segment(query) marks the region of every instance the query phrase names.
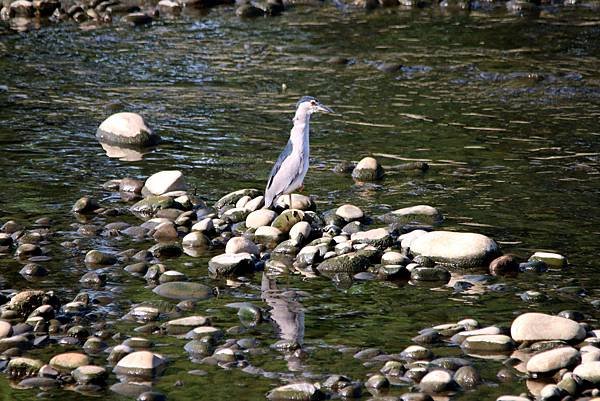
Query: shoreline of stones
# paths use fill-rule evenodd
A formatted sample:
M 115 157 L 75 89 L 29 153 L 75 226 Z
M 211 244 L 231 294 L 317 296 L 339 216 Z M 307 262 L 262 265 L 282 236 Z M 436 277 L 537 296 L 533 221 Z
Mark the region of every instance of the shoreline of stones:
M 116 21 L 134 26 L 147 25 L 161 18 L 170 19 L 178 18 L 186 10 L 204 10 L 223 5 L 235 5 L 235 14 L 242 18 L 270 17 L 279 15 L 288 9 L 300 5 L 320 6 L 324 4 L 324 0 L 160 0 L 155 3 L 149 4 L 140 0 L 85 0 L 81 1 L 59 0 L 1 0 L 0 5 L 0 21 L 6 21 L 14 30 L 26 30 L 31 24 L 38 27 L 45 23 L 55 23 L 72 20 L 86 30 L 102 25 L 110 24 Z M 437 3 L 430 0 L 354 0 L 350 1 L 334 0 L 332 4 L 341 9 L 351 8 L 370 10 L 378 8 L 417 8 L 438 7 L 442 10 L 495 12 L 503 9 L 510 13 L 521 15 L 540 15 L 544 13 L 551 15 L 563 8 L 567 9 L 579 5 L 584 9 L 598 9 L 598 4 L 592 1 L 584 2 L 577 0 L 507 0 L 495 1 L 443 0 Z
M 84 290 L 68 303 L 49 290 L 0 291 L 0 369 L 21 388 L 66 388 L 85 393 L 103 392 L 112 372 L 118 380 L 110 390 L 142 400 L 162 400 L 165 396 L 152 390 L 152 382 L 168 365 L 168 357 L 153 352 L 151 340 L 136 335 L 124 339 L 107 324 L 98 308 L 112 302 L 112 297 L 97 291 L 92 298 L 85 289 L 103 290 L 115 268 L 145 279 L 159 298 L 180 302 L 171 307 L 149 301 L 135 306 L 121 319 L 141 324 L 134 332 L 174 336 L 188 340 L 183 349 L 193 361 L 228 369 L 236 367 L 247 373 L 290 381 L 289 374 L 270 373 L 252 365 L 249 357 L 259 345 L 247 339 L 235 339 L 243 330 L 269 320 L 261 309 L 249 303 L 235 303 L 243 327 L 220 328 L 212 326 L 210 317 L 193 314 L 197 302 L 214 297 L 213 288 L 188 279 L 183 273 L 168 269 L 164 261 L 186 254 L 193 257 L 225 250 L 208 261 L 209 277 L 235 282 L 241 276 L 258 272 L 273 278 L 283 274 L 301 274 L 309 278 L 322 276 L 330 279 L 334 285 L 348 287 L 355 280 L 396 280 L 439 286 L 448 284 L 453 270 L 486 267 L 491 275 L 515 275 L 522 271 L 562 270 L 569 264 L 563 255 L 538 251 L 522 264 L 513 256 L 502 255 L 497 242 L 481 234 L 434 230 L 444 220 L 439 210 L 425 204 L 399 209 L 375 218 L 367 216 L 359 207 L 347 204 L 318 214 L 312 198 L 303 195 L 281 196 L 273 210 L 263 209 L 262 191 L 245 189 L 229 193 L 210 206 L 204 200 L 189 193 L 181 171 L 161 171 L 143 181 L 131 178 L 109 181 L 102 186 L 109 191 L 118 191 L 127 208 L 103 206 L 92 198 L 83 196 L 71 209 L 82 223 L 77 225 L 77 235 L 92 238 L 98 236 L 117 242 L 126 238 L 156 243 L 149 248 L 110 253 L 96 249 L 82 252 L 80 239 L 61 241 L 63 248 L 80 254 L 89 270 L 79 280 Z M 567 311 L 558 317 L 528 312 L 516 318 L 509 332 L 495 326 L 482 328 L 472 319 L 423 330 L 413 341 L 417 344 L 396 355 L 370 349 L 359 351 L 354 357 L 370 366 L 383 366 L 364 382 L 335 374 L 319 382 L 290 383 L 275 389 L 266 396 L 273 400 L 319 400 L 327 396 L 358 397 L 365 389 L 376 395 L 393 385 L 409 386 L 410 391 L 392 400 L 429 400 L 431 396 L 465 390 L 481 383 L 468 358 L 435 358 L 425 345 L 444 343 L 459 345 L 466 355 L 502 358 L 507 370 L 498 377 L 537 377 L 554 382 L 532 391 L 541 400 L 584 399 L 598 396 L 600 380 L 600 332 L 581 322 L 581 314 Z M 49 273 L 42 265 L 49 259 L 44 248 L 55 239 L 49 219 L 39 218 L 30 229 L 8 220 L 0 229 L 0 254 L 28 262 L 20 272 L 25 277 L 38 277 Z M 384 171 L 374 158 L 366 158 L 356 165 L 353 177 L 380 179 Z M 75 351 L 56 354 L 48 363 L 27 356 L 27 351 L 55 344 L 72 347 Z M 302 344 L 280 340 L 270 347 L 293 358 L 302 358 Z M 140 225 L 128 224 L 118 217 L 133 215 L 144 221 Z M 525 401 L 528 397 L 499 397 L 501 401 Z M 376 222 L 387 226 L 370 228 Z

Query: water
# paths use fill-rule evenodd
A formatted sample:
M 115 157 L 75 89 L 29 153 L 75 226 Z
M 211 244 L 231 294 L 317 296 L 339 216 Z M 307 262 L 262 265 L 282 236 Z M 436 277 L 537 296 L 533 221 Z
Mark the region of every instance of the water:
M 83 31 L 68 23 L 20 34 L 0 28 L 0 84 L 9 88 L 0 92 L 0 219 L 30 223 L 41 215 L 51 216 L 61 236 L 49 247 L 54 260 L 46 263 L 51 274 L 41 282 L 28 283 L 19 276 L 20 263 L 10 258 L 0 259 L 0 286 L 6 289 L 39 288 L 58 289 L 64 302 L 82 290 L 76 282 L 86 270 L 81 254 L 60 248 L 58 242 L 75 237 L 70 207 L 81 195 L 90 194 L 109 204 L 120 205 L 118 199 L 100 187 L 106 180 L 128 176 L 143 178 L 162 169 L 180 169 L 197 193 L 211 202 L 230 191 L 247 187 L 262 188 L 271 165 L 287 140 L 294 103 L 308 93 L 340 113 L 334 116 L 319 115 L 312 121 L 311 166 L 304 186 L 322 210 L 352 202 L 372 215 L 416 204 L 431 204 L 445 214 L 444 228 L 485 233 L 500 242 L 504 251 L 526 258 L 535 250 L 554 250 L 568 256 L 571 268 L 563 272 L 526 273 L 512 279 L 493 279 L 508 286 L 509 291 L 457 294 L 447 287 L 435 289 L 379 282 L 354 283 L 349 289 L 337 288 L 324 278 L 307 280 L 294 276 L 280 279 L 277 287 L 307 292 L 294 302 L 304 311 L 304 340 L 309 357 L 296 366 L 276 351 L 248 358 L 256 367 L 297 376 L 342 373 L 361 380 L 373 372 L 339 347 L 375 347 L 399 353 L 422 328 L 473 316 L 483 324 L 509 325 L 515 315 L 527 310 L 555 313 L 568 308 L 585 311 L 597 327 L 597 312 L 589 302 L 600 297 L 597 244 L 600 232 L 600 129 L 600 18 L 587 8 L 546 8 L 541 14 L 527 17 L 508 14 L 500 10 L 450 13 L 434 9 L 410 10 L 388 9 L 367 13 L 324 7 L 319 9 L 298 7 L 275 19 L 239 20 L 228 7 L 215 8 L 206 16 L 192 14 L 134 29 L 118 25 Z M 191 363 L 182 349 L 185 341 L 161 336 L 149 336 L 172 363 L 155 385 L 175 400 L 261 399 L 281 381 Z M 165 142 L 136 162 L 109 158 L 93 137 L 97 127 L 109 114 L 127 110 L 141 113 Z M 231 301 L 250 300 L 261 307 L 260 274 L 236 289 L 207 278 L 207 257 L 183 257 L 166 264 L 196 280 L 221 289 L 221 297 L 200 303 L 196 312 L 213 316 L 215 326 L 226 328 L 239 323 L 235 311 L 223 306 Z M 114 321 L 136 302 L 156 300 L 143 281 L 113 268 L 107 292 L 116 299 L 106 309 Z M 389 171 L 383 183 L 358 186 L 347 176 L 331 172 L 339 161 L 355 161 L 374 153 Z M 500 394 L 525 392 L 523 381 L 497 385 L 490 384 L 452 398 L 459 400 L 495 399 Z M 150 243 L 116 243 L 96 238 L 83 240 L 82 250 L 99 246 L 118 251 L 131 247 L 144 250 Z M 242 336 L 258 338 L 266 347 L 277 339 L 273 328 L 268 322 Z M 408 160 L 425 160 L 432 166 L 427 173 L 407 173 L 393 167 Z M 501 362 L 475 360 L 485 379 L 493 383 Z M 11 390 L 3 375 L 0 386 L 9 399 L 30 399 L 37 391 Z M 549 299 L 538 303 L 523 302 L 517 294 L 530 289 L 542 291 Z M 63 348 L 55 346 L 29 353 L 45 360 Z M 75 393 L 61 391 L 45 394 L 45 398 L 80 399 Z M 382 63 L 402 63 L 399 71 L 386 73 L 376 68 Z M 438 355 L 461 355 L 457 348 L 433 347 Z M 130 336 L 135 325 L 117 321 L 117 329 Z M 333 55 L 349 58 L 347 66 L 327 62 Z M 185 373 L 192 369 L 205 369 L 209 375 L 199 377 Z M 585 290 L 574 294 L 563 287 L 575 287 Z M 121 399 L 109 391 L 105 399 Z

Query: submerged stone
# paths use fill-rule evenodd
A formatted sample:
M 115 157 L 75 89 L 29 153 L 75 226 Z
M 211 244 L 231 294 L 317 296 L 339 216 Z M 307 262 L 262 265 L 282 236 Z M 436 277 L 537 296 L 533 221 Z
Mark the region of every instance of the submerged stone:
M 413 223 L 417 223 L 429 225 L 435 225 L 440 224 L 443 220 L 442 214 L 434 207 L 427 205 L 417 205 L 392 211 L 381 216 L 381 220 L 386 223 L 396 225 L 404 225 Z
M 153 292 L 158 295 L 166 298 L 178 300 L 202 300 L 210 298 L 212 295 L 212 289 L 209 287 L 199 283 L 191 282 L 169 282 L 160 285 L 154 288 Z

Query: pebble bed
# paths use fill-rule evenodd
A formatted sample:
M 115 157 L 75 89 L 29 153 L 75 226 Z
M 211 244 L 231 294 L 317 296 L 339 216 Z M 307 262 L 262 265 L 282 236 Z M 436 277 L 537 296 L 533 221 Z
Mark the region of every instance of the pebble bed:
M 301 275 L 308 280 L 330 279 L 333 286 L 343 286 L 354 280 L 405 281 L 414 284 L 448 285 L 456 269 L 486 268 L 491 276 L 515 276 L 524 271 L 564 271 L 569 265 L 564 255 L 537 251 L 526 261 L 504 254 L 495 240 L 479 233 L 442 231 L 443 215 L 435 208 L 424 204 L 370 217 L 351 203 L 321 212 L 309 196 L 298 194 L 280 197 L 273 210 L 263 209 L 262 190 L 244 189 L 227 194 L 212 205 L 188 191 L 184 175 L 175 170 L 158 172 L 145 180 L 126 178 L 106 182 L 103 188 L 116 194 L 110 201 L 83 196 L 72 207 L 77 237 L 102 237 L 116 245 L 125 238 L 156 242 L 148 249 L 123 249 L 120 253 L 103 249 L 81 249 L 81 238 L 69 239 L 53 231 L 51 220 L 41 217 L 30 222 L 5 221 L 0 230 L 0 256 L 25 263 L 20 273 L 26 279 L 45 277 L 48 245 L 56 242 L 82 259 L 88 269 L 78 284 L 85 289 L 72 299 L 66 299 L 57 292 L 33 288 L 20 291 L 0 290 L 0 370 L 19 388 L 68 389 L 91 395 L 109 390 L 138 400 L 162 400 L 168 397 L 152 388 L 170 362 L 143 333 L 185 339 L 182 352 L 194 362 L 276 379 L 282 383 L 265 395 L 269 400 L 318 400 L 330 398 L 359 398 L 371 395 L 373 400 L 429 400 L 453 396 L 485 384 L 473 362 L 479 358 L 498 360 L 497 381 L 524 380 L 528 393 L 501 396 L 498 400 L 597 400 L 600 395 L 600 331 L 594 318 L 569 309 L 555 316 L 531 311 L 487 327 L 466 316 L 460 321 L 424 328 L 411 339 L 414 344 L 395 354 L 373 348 L 340 348 L 339 352 L 350 353 L 372 373 L 367 378 L 332 374 L 313 377 L 268 371 L 252 360 L 263 352 L 255 339 L 241 337 L 244 328 L 274 322 L 282 327 L 282 334 L 269 346 L 290 360 L 307 358 L 306 352 L 293 327 L 287 329 L 276 298 L 269 297 L 269 281 L 288 275 Z M 268 311 L 247 301 L 227 305 L 238 310 L 241 326 L 223 327 L 207 316 L 194 313 L 196 304 L 219 296 L 214 288 L 187 278 L 183 273 L 168 269 L 168 260 L 182 256 L 214 255 L 206 267 L 211 278 L 234 284 L 251 275 L 262 274 L 264 299 L 272 307 Z M 135 304 L 120 320 L 139 324 L 134 333 L 116 333 L 103 317 L 112 299 L 98 291 L 112 288 L 111 277 L 115 268 L 146 281 L 157 303 Z M 351 173 L 356 180 L 377 180 L 385 174 L 377 160 L 367 157 Z M 70 350 L 42 360 L 30 356 L 31 351 L 57 344 L 68 346 Z M 437 356 L 432 349 L 459 348 L 463 356 Z M 473 283 L 457 280 L 453 284 L 456 291 L 468 290 Z M 386 395 L 389 388 L 406 389 L 402 395 Z M 529 299 L 541 295 L 531 291 L 521 296 Z M 125 222 L 134 215 L 139 224 Z M 599 300 L 590 301 L 596 308 Z

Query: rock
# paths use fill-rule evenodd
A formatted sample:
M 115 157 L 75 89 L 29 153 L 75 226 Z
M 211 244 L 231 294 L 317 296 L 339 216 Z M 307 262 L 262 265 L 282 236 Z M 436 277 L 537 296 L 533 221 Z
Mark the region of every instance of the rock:
M 389 232 L 386 228 L 379 228 L 360 232 L 351 235 L 351 239 L 354 243 L 365 244 L 371 245 L 381 250 L 382 250 L 392 245 L 393 241 L 391 236 Z
M 54 388 L 59 387 L 59 384 L 57 380 L 53 378 L 43 377 L 30 377 L 20 381 L 18 384 L 18 389 L 32 389 L 34 388 L 42 390 L 46 390 Z
M 254 211 L 249 214 L 246 219 L 246 226 L 249 228 L 254 228 L 256 229 L 262 226 L 266 226 L 270 225 L 277 216 L 277 215 L 274 211 L 267 209 L 260 209 L 255 211 Z
M 258 256 L 260 252 L 258 246 L 248 239 L 244 237 L 235 237 L 230 239 L 227 243 L 225 250 L 225 254 L 235 254 L 246 253 Z
M 30 263 L 26 265 L 18 272 L 23 276 L 34 277 L 39 277 L 46 276 L 48 273 L 47 269 L 40 265 L 34 263 Z
M 318 265 L 317 270 L 323 275 L 330 278 L 339 273 L 345 273 L 353 275 L 366 270 L 371 263 L 369 257 L 363 253 L 359 252 L 354 252 L 339 256 L 333 257 L 322 262 Z
M 540 400 L 544 401 L 559 400 L 562 398 L 562 392 L 560 388 L 556 385 L 554 384 L 549 384 L 545 386 L 544 386 L 540 392 L 539 396 Z
M 432 267 L 417 267 L 411 270 L 411 280 L 417 281 L 432 282 L 441 282 L 446 283 L 450 281 L 451 276 L 450 272 L 442 267 L 438 266 Z
M 589 362 L 583 363 L 579 365 L 573 370 L 573 374 L 574 374 L 582 379 L 595 385 L 600 384 L 600 361 Z
M 165 222 L 160 224 L 156 227 L 154 232 L 152 236 L 157 241 L 172 241 L 178 239 L 178 234 L 177 230 L 175 226 L 172 222 Z
M 150 176 L 146 181 L 144 186 L 150 194 L 158 196 L 175 191 L 185 191 L 187 188 L 182 172 L 178 170 L 170 170 L 166 171 L 161 171 Z
M 0 339 L 6 338 L 11 336 L 12 334 L 12 326 L 9 322 L 2 320 L 0 320 Z
M 413 254 L 427 257 L 438 263 L 461 267 L 470 267 L 487 266 L 489 262 L 499 255 L 500 250 L 495 241 L 483 235 L 474 233 L 463 233 L 443 231 L 433 231 L 418 237 L 411 244 L 411 251 Z
M 409 232 L 405 234 L 400 235 L 398 239 L 400 242 L 402 250 L 405 251 L 409 250 L 414 240 L 423 235 L 427 234 L 427 231 L 419 229 L 418 230 L 414 230 Z
M 159 392 L 155 391 L 147 391 L 142 393 L 138 396 L 138 397 L 136 401 L 167 401 L 167 397 L 163 394 Z
M 547 265 L 552 268 L 562 269 L 566 267 L 568 263 L 566 258 L 562 255 L 556 253 L 542 252 L 535 252 L 529 259 L 529 261 L 542 261 Z
M 158 286 L 153 289 L 154 293 L 165 298 L 179 300 L 201 300 L 210 298 L 212 296 L 212 292 L 211 288 L 200 283 L 188 282 L 168 282 L 170 283 L 165 283 Z
M 390 386 L 390 383 L 386 377 L 380 374 L 374 374 L 366 381 L 365 386 L 365 387 L 369 388 L 376 389 L 376 390 L 386 388 Z
M 247 211 L 252 212 L 258 210 L 263 206 L 264 206 L 264 196 L 261 195 L 256 197 L 245 203 L 244 207 Z
M 301 244 L 307 241 L 311 235 L 312 229 L 309 223 L 305 221 L 301 221 L 297 223 L 290 229 L 289 236 L 292 241 L 297 244 Z
M 25 290 L 18 293 L 11 298 L 6 308 L 7 309 L 15 312 L 21 316 L 27 316 L 35 310 L 43 305 L 49 305 L 56 310 L 60 308 L 60 302 L 57 296 L 52 291 L 46 292 L 39 290 Z
M 484 334 L 482 335 L 475 335 L 466 337 L 461 345 L 467 352 L 478 353 L 488 353 L 505 352 L 513 350 L 515 348 L 515 344 L 509 336 L 501 334 Z
M 267 394 L 266 399 L 273 401 L 317 401 L 325 399 L 325 395 L 311 383 L 304 382 L 302 383 L 293 383 L 278 387 L 272 390 Z
M 91 250 L 86 253 L 85 260 L 84 260 L 86 264 L 97 265 L 111 265 L 116 263 L 117 261 L 116 257 L 113 255 L 96 250 Z
M 90 213 L 96 210 L 100 207 L 98 203 L 93 199 L 89 197 L 85 196 L 76 201 L 73 206 L 72 209 L 73 212 L 82 214 L 86 213 Z
M 185 334 L 196 327 L 203 326 L 209 323 L 209 320 L 203 316 L 197 315 L 195 316 L 190 316 L 182 318 L 171 320 L 165 323 L 166 330 L 168 334 L 174 335 L 178 335 Z
M 102 286 L 106 284 L 106 275 L 102 273 L 94 272 L 96 271 L 92 271 L 86 273 L 81 277 L 79 281 L 82 285 L 82 286 L 90 288 L 90 287 L 94 288 Z
M 146 384 L 141 383 L 123 382 L 119 382 L 114 384 L 110 387 L 110 390 L 123 398 L 136 398 L 140 395 L 145 392 L 152 391 L 152 387 Z
M 249 3 L 245 3 L 240 5 L 240 6 L 236 8 L 235 13 L 238 17 L 243 18 L 252 18 L 261 17 L 265 15 L 265 11 Z
M 547 373 L 578 364 L 581 358 L 579 351 L 571 347 L 562 347 L 542 352 L 541 352 L 532 356 L 527 362 L 526 367 L 527 371 L 531 373 Z
M 489 326 L 484 328 L 473 330 L 468 330 L 457 333 L 452 336 L 451 341 L 456 344 L 461 344 L 466 338 L 470 336 L 485 335 L 497 335 L 504 334 L 502 330 L 498 327 L 494 326 Z
M 160 0 L 157 5 L 160 15 L 177 15 L 181 13 L 182 9 L 181 5 L 177 1 L 169 0 Z
M 589 362 L 600 361 L 600 348 L 593 346 L 589 345 L 585 345 L 580 348 L 580 351 L 583 363 Z M 1 328 L 0 331 L 0 338 L 2 338 L 1 333 Z
M 433 358 L 433 353 L 429 349 L 419 345 L 411 345 L 404 349 L 401 353 L 401 357 L 410 360 L 427 360 Z
M 471 389 L 482 383 L 482 379 L 477 369 L 471 366 L 463 366 L 456 371 L 453 376 L 454 381 L 462 388 L 466 390 Z
M 504 255 L 495 259 L 490 263 L 489 268 L 490 274 L 495 276 L 502 275 L 513 275 L 519 272 L 519 263 L 516 258 L 512 255 Z
M 277 228 L 283 233 L 289 233 L 289 232 L 293 226 L 304 219 L 304 212 L 300 210 L 294 209 L 287 209 L 282 212 L 279 216 L 277 216 L 271 224 L 271 226 Z
M 249 214 L 247 210 L 243 208 L 232 208 L 225 211 L 221 216 L 221 218 L 224 222 L 232 224 L 241 222 L 245 220 Z
M 394 225 L 405 225 L 417 223 L 417 224 L 434 225 L 440 224 L 443 220 L 442 214 L 434 207 L 427 205 L 417 205 L 414 206 L 398 209 L 388 213 L 380 217 L 383 222 Z
M 120 360 L 115 367 L 114 371 L 116 375 L 132 376 L 138 378 L 151 378 L 160 374 L 165 367 L 167 360 L 160 355 L 149 351 L 136 351 L 127 355 Z
M 182 246 L 185 248 L 205 248 L 210 246 L 210 242 L 209 238 L 200 231 L 192 231 L 192 232 L 184 236 L 182 240 Z
M 354 180 L 362 182 L 375 181 L 383 178 L 384 174 L 384 169 L 375 158 L 371 157 L 366 157 L 361 159 L 352 172 L 352 176 Z
M 290 199 L 290 195 L 281 196 L 276 200 L 275 205 L 278 208 L 282 209 L 286 208 L 306 211 L 315 209 L 315 205 L 311 198 L 307 196 L 300 194 L 291 194 L 292 206 L 289 205 Z
M 162 283 L 173 282 L 182 282 L 187 281 L 187 277 L 182 273 L 177 271 L 171 270 L 167 271 L 166 271 L 159 276 L 159 283 L 164 284 Z
M 181 246 L 178 243 L 175 242 L 171 243 L 158 243 L 151 247 L 148 251 L 152 253 L 153 256 L 159 259 L 178 257 L 182 255 L 183 251 Z
M 90 361 L 88 357 L 84 354 L 75 352 L 69 352 L 65 353 L 59 354 L 50 359 L 49 365 L 61 372 L 70 372 L 75 369 L 85 365 L 89 365 Z
M 448 371 L 442 370 L 433 370 L 425 375 L 422 379 L 419 384 L 421 391 L 428 393 L 438 393 L 446 391 L 453 389 L 454 385 L 453 377 Z
M 40 256 L 42 255 L 42 251 L 40 247 L 39 246 L 34 244 L 24 243 L 19 246 L 15 252 L 15 256 L 21 259 L 25 259 L 30 258 L 36 256 Z
M 11 376 L 17 376 L 13 378 L 21 378 L 25 376 L 36 376 L 44 364 L 45 363 L 37 359 L 28 358 L 24 357 L 13 357 L 8 363 L 6 367 L 6 372 Z
M 24 335 L 13 335 L 13 336 L 0 339 L 0 353 L 4 352 L 11 349 L 17 349 L 21 350 L 30 348 L 32 344 L 28 338 Z
M 531 341 L 556 340 L 573 341 L 578 341 L 584 339 L 587 331 L 576 322 L 565 318 L 539 313 L 526 313 L 519 316 L 512 322 L 511 329 L 511 336 L 516 342 Z
M 283 233 L 277 228 L 269 226 L 263 226 L 258 228 L 255 232 L 254 237 L 256 243 L 262 244 L 269 248 L 274 248 L 277 244 L 283 240 Z
M 423 393 L 417 393 L 411 392 L 409 393 L 405 393 L 400 396 L 399 401 L 433 401 L 433 399 L 430 395 Z
M 11 2 L 8 8 L 9 10 L 9 16 L 12 18 L 31 18 L 34 13 L 34 7 L 33 2 L 26 0 L 17 0 L 12 2 Z
M 335 214 L 343 219 L 347 222 L 363 219 L 364 215 L 363 211 L 358 207 L 350 204 L 346 204 L 341 206 L 336 209 Z
M 93 365 L 85 365 L 79 367 L 72 371 L 71 375 L 77 383 L 84 384 L 101 384 L 105 382 L 108 375 L 108 373 L 106 369 L 102 367 Z
M 155 145 L 160 141 L 160 137 L 152 132 L 147 126 L 140 114 L 125 112 L 112 115 L 102 122 L 97 131 L 96 136 L 100 141 L 109 143 L 138 146 L 142 147 Z
M 133 193 L 140 194 L 144 185 L 143 181 L 137 179 L 126 177 L 119 181 L 119 185 L 118 190 L 121 192 L 129 192 Z
M 135 214 L 146 216 L 151 216 L 160 210 L 172 208 L 174 205 L 174 201 L 171 197 L 167 196 L 149 196 L 136 203 L 130 207 L 130 211 Z
M 410 259 L 401 253 L 393 251 L 389 251 L 384 253 L 381 259 L 381 263 L 384 265 L 400 265 L 405 266 L 410 263 Z
M 224 277 L 234 275 L 241 275 L 249 273 L 254 270 L 254 261 L 251 254 L 247 253 L 239 253 L 235 254 L 224 254 L 213 257 L 208 263 L 208 270 L 212 277 Z
M 262 195 L 262 191 L 255 189 L 244 189 L 235 191 L 224 196 L 220 199 L 214 205 L 215 209 L 220 209 L 226 206 L 235 206 L 236 204 L 242 197 L 247 196 L 254 198 Z

